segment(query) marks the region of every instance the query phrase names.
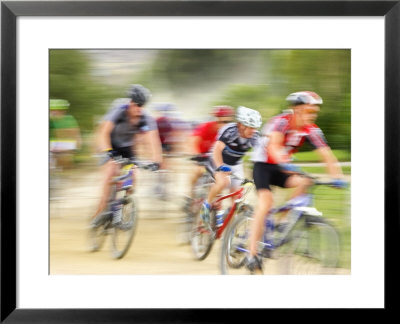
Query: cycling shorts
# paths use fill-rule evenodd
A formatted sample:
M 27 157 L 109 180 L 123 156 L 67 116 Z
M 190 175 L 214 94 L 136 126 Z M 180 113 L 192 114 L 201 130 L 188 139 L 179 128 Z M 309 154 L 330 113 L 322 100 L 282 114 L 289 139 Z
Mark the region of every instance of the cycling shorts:
M 270 185 L 278 186 L 284 188 L 285 188 L 285 184 L 290 175 L 285 172 L 279 165 L 260 162 L 255 162 L 253 170 L 253 177 L 255 185 L 257 190 L 262 189 L 266 189 L 271 190 Z
M 130 147 L 122 147 L 118 148 L 113 148 L 113 155 L 116 156 L 121 156 L 122 158 L 133 159 L 134 157 L 134 153 L 133 155 L 132 148 Z
M 231 172 L 242 178 L 244 178 L 244 172 L 243 165 L 244 164 L 241 163 L 234 165 L 223 164 L 231 168 Z M 231 189 L 235 189 L 239 187 L 240 187 L 241 183 L 242 180 L 230 177 L 230 183 L 229 188 Z M 216 168 L 216 167 L 212 159 L 209 159 L 206 167 L 207 171 L 214 175 Z

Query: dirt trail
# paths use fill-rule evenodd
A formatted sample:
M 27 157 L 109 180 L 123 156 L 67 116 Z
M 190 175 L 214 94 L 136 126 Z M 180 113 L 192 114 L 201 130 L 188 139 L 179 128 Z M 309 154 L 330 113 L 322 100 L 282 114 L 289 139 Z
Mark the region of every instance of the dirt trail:
M 152 274 L 173 275 L 207 274 L 214 275 L 219 274 L 218 261 L 220 250 L 220 240 L 216 241 L 209 256 L 203 261 L 194 260 L 189 245 L 183 244 L 180 235 L 181 222 L 183 215 L 181 209 L 190 171 L 191 163 L 177 158 L 171 160 L 173 167 L 170 175 L 171 183 L 168 188 L 170 189 L 170 199 L 166 201 L 150 198 L 152 186 L 157 180 L 154 173 L 143 171 L 139 174 L 138 185 L 136 195 L 139 207 L 139 221 L 137 231 L 131 247 L 126 256 L 120 260 L 112 259 L 110 251 L 110 237 L 105 243 L 101 251 L 93 253 L 88 252 L 87 229 L 89 215 L 93 212 L 99 191 L 99 175 L 97 171 L 89 172 L 76 171 L 63 181 L 63 188 L 59 194 L 61 198 L 51 201 L 50 208 L 50 274 Z M 254 195 L 249 198 L 254 201 Z
M 166 201 L 149 197 L 152 191 L 152 184 L 157 182 L 156 175 L 145 171 L 140 171 L 136 195 L 139 207 L 139 221 L 137 231 L 131 247 L 126 256 L 120 260 L 112 260 L 110 252 L 110 239 L 109 237 L 101 251 L 93 253 L 88 252 L 87 231 L 88 217 L 92 212 L 95 205 L 98 193 L 99 173 L 95 172 L 87 173 L 81 172 L 72 172 L 70 176 L 63 181 L 63 189 L 60 193 L 61 198 L 51 202 L 50 207 L 50 274 L 218 274 L 217 260 L 219 251 L 219 241 L 214 245 L 213 250 L 207 259 L 201 262 L 193 259 L 190 246 L 182 243 L 180 233 L 182 214 L 181 208 L 191 165 L 180 159 L 173 159 L 174 170 L 170 175 L 172 182 L 169 188 L 171 198 Z M 176 171 L 179 166 L 179 172 Z

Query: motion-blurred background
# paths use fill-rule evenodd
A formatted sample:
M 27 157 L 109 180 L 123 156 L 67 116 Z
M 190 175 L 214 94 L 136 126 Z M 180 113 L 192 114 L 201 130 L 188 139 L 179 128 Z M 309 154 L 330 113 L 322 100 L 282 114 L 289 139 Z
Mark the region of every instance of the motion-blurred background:
M 171 172 L 175 174 L 172 195 L 164 202 L 150 200 L 147 188 L 140 192 L 142 225 L 160 218 L 174 219 L 181 216 L 181 198 L 187 191 L 190 164 L 182 154 L 186 151 L 186 139 L 194 126 L 211 118 L 212 106 L 221 104 L 236 107 L 240 105 L 259 110 L 265 122 L 271 117 L 287 108 L 285 98 L 289 93 L 305 90 L 316 91 L 324 100 L 317 122 L 338 159 L 349 182 L 351 170 L 351 50 L 211 50 L 206 49 L 176 50 L 50 50 L 50 88 L 49 99 L 63 99 L 71 103 L 67 112 L 77 120 L 81 141 L 78 151 L 56 171 L 50 174 L 56 180 L 50 202 L 50 273 L 149 273 L 147 261 L 157 259 L 157 236 L 161 230 L 157 228 L 147 231 L 140 224 L 130 253 L 122 262 L 134 262 L 130 267 L 119 268 L 98 267 L 99 262 L 106 262 L 110 259 L 104 255 L 88 256 L 84 246 L 85 228 L 90 212 L 99 193 L 95 153 L 94 134 L 99 121 L 117 98 L 123 98 L 129 84 L 141 84 L 151 90 L 152 98 L 146 108 L 155 118 L 163 113 L 158 108 L 164 103 L 172 104 L 168 114 L 176 120 L 182 134 L 176 141 L 175 156 L 170 157 Z M 327 188 L 316 189 L 316 205 L 340 229 L 342 242 L 341 267 L 350 272 L 350 190 L 343 191 Z M 192 261 L 188 247 L 170 243 L 168 251 L 176 255 L 169 258 L 168 262 L 181 262 L 189 268 L 168 266 L 164 264 L 154 265 L 152 273 L 219 273 L 212 256 L 203 263 Z M 306 144 L 296 156 L 296 161 L 308 172 L 324 175 L 325 169 L 317 163 L 317 158 Z M 175 232 L 167 239 L 177 243 L 175 222 L 169 222 L 170 229 Z M 283 193 L 276 203 L 284 201 L 287 194 Z M 147 175 L 147 180 L 141 184 L 152 182 L 151 175 Z M 144 243 L 145 238 L 156 244 Z M 144 258 L 133 254 L 142 252 Z M 251 163 L 247 164 L 250 176 Z

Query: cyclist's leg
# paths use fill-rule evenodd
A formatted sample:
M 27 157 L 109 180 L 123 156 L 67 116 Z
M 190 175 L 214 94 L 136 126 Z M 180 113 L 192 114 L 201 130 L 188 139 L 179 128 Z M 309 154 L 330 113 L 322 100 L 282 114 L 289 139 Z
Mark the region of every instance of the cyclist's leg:
M 211 187 L 207 198 L 207 202 L 211 203 L 222 190 L 230 185 L 230 182 L 229 173 L 223 172 L 215 172 L 214 176 L 215 178 L 215 182 L 213 186 Z
M 277 185 L 278 185 L 285 188 L 294 188 L 294 190 L 290 196 L 289 200 L 305 193 L 306 193 L 307 189 L 311 184 L 312 186 L 312 181 L 308 178 L 297 175 L 292 175 L 287 178 L 283 178 L 279 180 Z M 278 221 L 283 224 L 288 221 L 287 220 L 287 216 L 289 211 L 290 210 L 283 212 L 279 217 Z
M 273 202 L 273 195 L 270 186 L 273 182 L 272 180 L 277 169 L 277 166 L 259 162 L 255 162 L 253 170 L 253 176 L 257 192 L 258 203 L 254 213 L 252 226 L 250 230 L 249 249 L 250 252 L 247 261 L 247 267 L 253 271 L 257 269 L 261 269 L 261 263 L 257 257 L 257 249 L 258 243 L 263 235 L 265 218 L 272 206 Z M 283 177 L 288 177 L 288 175 L 283 175 Z
M 193 198 L 194 196 L 194 192 L 196 183 L 201 176 L 205 171 L 204 167 L 199 165 L 195 165 L 192 171 L 193 173 L 191 174 L 190 181 L 190 197 Z
M 92 218 L 93 219 L 97 216 L 104 210 L 107 205 L 109 199 L 111 188 L 111 181 L 113 177 L 117 174 L 118 170 L 118 166 L 113 160 L 109 160 L 102 168 L 102 178 L 103 176 L 102 189 L 101 196 L 96 210 Z
M 257 188 L 257 201 L 258 199 L 257 205 L 255 209 L 251 230 L 249 246 L 250 250 L 250 256 L 252 257 L 256 256 L 257 252 L 258 240 L 259 242 L 263 234 L 265 217 L 268 213 L 272 206 L 273 202 L 273 197 L 272 193 L 270 189 L 259 187 L 261 188 Z

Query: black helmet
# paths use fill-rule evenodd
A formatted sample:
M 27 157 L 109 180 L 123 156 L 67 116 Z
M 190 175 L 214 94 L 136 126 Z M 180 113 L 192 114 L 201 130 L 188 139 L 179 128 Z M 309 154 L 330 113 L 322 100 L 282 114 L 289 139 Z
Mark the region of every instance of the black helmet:
M 131 85 L 128 91 L 128 97 L 135 103 L 140 107 L 146 104 L 146 103 L 149 99 L 151 95 L 149 90 L 141 85 L 137 84 L 132 84 L 134 85 Z

